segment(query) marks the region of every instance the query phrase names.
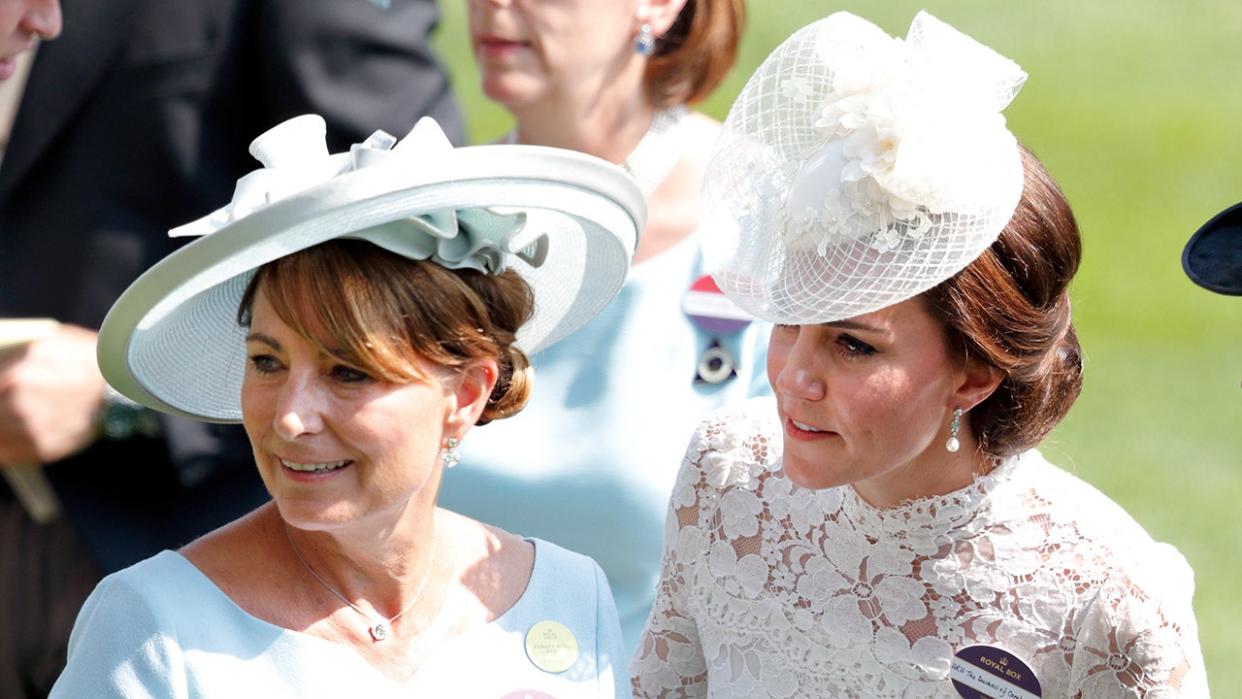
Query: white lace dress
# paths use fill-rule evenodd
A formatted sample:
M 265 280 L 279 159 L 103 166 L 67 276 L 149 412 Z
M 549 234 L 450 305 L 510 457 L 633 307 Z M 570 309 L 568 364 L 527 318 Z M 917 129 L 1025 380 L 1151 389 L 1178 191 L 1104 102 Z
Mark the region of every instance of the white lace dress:
M 1208 690 L 1191 603 L 1194 577 L 1183 557 L 1170 545 L 1157 543 L 1117 505 L 1089 485 L 1050 465 L 1034 450 L 1008 460 L 965 489 L 883 510 L 868 506 L 849 486 L 817 491 L 796 487 L 780 472 L 782 440 L 773 402 L 759 399 L 718 413 L 701 425 L 690 446 L 670 502 L 662 577 L 658 597 L 631 669 L 636 697 L 958 697 L 949 678 L 952 655 L 971 645 L 998 646 L 1027 663 L 1040 682 L 1043 697 L 1207 697 Z

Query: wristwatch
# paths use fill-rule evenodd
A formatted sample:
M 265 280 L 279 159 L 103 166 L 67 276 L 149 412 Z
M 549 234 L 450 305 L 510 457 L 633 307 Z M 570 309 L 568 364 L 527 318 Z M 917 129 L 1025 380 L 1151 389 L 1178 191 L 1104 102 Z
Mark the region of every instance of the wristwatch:
M 101 437 L 108 440 L 121 441 L 138 436 L 153 437 L 158 435 L 160 431 L 159 421 L 155 412 L 125 397 L 109 385 L 105 389 L 103 402 L 95 417 L 95 423 Z

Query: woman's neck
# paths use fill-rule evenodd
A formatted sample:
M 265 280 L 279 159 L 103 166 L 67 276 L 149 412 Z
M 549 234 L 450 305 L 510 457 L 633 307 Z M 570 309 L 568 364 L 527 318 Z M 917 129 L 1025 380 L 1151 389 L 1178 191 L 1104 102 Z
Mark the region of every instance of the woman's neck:
M 511 108 L 516 120 L 515 135 L 518 143 L 566 148 L 594 155 L 619 164 L 625 161 L 646 133 L 654 118 L 656 108 L 640 88 L 632 90 L 612 90 L 590 96 L 566 93 L 530 104 Z
M 289 543 L 300 565 L 312 568 L 321 580 L 315 581 L 352 600 L 366 599 L 379 617 L 388 617 L 406 607 L 425 591 L 429 578 L 434 576 L 433 568 L 440 568 L 444 562 L 443 547 L 438 540 L 446 536 L 437 523 L 437 512 L 433 505 L 402 518 L 397 526 L 374 530 L 362 525 L 331 533 L 300 530 L 280 523 L 286 530 Z
M 988 473 L 996 466 L 995 461 L 980 451 L 976 440 L 963 431 L 960 437 L 960 449 L 956 452 L 948 452 L 941 443 L 933 443 L 928 450 L 910 463 L 887 470 L 872 478 L 853 482 L 852 486 L 859 497 L 874 507 L 883 509 L 895 507 L 914 500 L 948 494 L 971 485 L 975 479 Z

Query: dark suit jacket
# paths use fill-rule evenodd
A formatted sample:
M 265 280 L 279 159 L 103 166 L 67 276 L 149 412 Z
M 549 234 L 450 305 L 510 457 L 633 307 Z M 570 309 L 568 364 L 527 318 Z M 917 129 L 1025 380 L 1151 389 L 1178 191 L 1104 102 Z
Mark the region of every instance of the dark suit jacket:
M 392 0 L 389 10 L 367 0 L 62 0 L 65 30 L 60 39 L 40 47 L 0 170 L 0 317 L 49 317 L 97 329 L 111 303 L 136 276 L 183 241 L 168 240 L 166 230 L 229 202 L 236 178 L 259 166 L 247 153 L 248 142 L 267 128 L 291 116 L 312 111 L 327 118 L 332 151 L 341 150 L 379 128 L 403 137 L 420 115 L 432 114 L 459 143 L 462 131 L 445 76 L 430 54 L 427 38 L 438 17 L 433 0 Z M 83 454 L 47 469 L 70 515 L 105 573 L 178 544 L 261 503 L 265 498 L 241 430 L 166 419 L 163 439 L 100 443 Z

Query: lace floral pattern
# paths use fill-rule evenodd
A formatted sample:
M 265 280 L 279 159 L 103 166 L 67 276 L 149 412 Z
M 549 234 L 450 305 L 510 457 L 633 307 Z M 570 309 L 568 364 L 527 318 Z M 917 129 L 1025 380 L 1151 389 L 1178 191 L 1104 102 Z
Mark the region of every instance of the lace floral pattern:
M 1154 542 L 1123 510 L 1088 485 L 1048 464 L 1035 450 L 1009 460 L 962 490 L 880 511 L 866 504 L 849 486 L 814 492 L 794 485 L 780 471 L 781 436 L 770 399 L 723 411 L 702 424 L 691 444 L 670 501 L 660 592 L 632 667 L 635 697 L 958 697 L 948 677 L 954 651 L 975 644 L 1000 646 L 1026 661 L 1037 675 L 1044 697 L 1207 697 L 1207 686 L 1192 608 L 1193 573 L 1175 548 Z

